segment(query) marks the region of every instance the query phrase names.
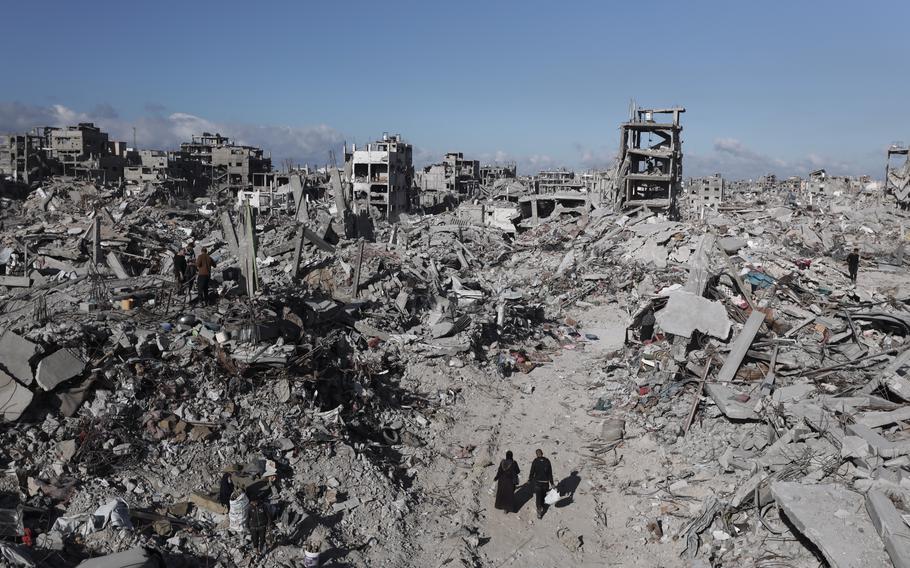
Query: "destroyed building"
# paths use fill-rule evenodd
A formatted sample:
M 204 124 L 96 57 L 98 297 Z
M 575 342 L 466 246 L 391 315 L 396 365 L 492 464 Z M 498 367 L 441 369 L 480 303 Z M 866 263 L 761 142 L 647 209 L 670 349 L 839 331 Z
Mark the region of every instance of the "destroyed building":
M 33 134 L 11 135 L 0 137 L 0 175 L 5 175 L 19 183 L 33 183 L 53 174 L 103 181 L 116 181 L 122 179 L 128 162 L 128 153 L 125 143 L 110 140 L 109 135 L 92 123 L 87 122 L 72 126 L 35 128 Z
M 585 187 L 584 183 L 581 179 L 577 178 L 575 172 L 562 168 L 564 169 L 546 170 L 540 171 L 534 178 L 534 186 L 538 194 L 549 194 L 559 192 L 570 192 L 579 191 Z
M 492 186 L 497 180 L 504 179 L 513 179 L 517 177 L 517 165 L 515 162 L 502 164 L 485 164 L 480 167 L 480 181 L 483 186 Z
M 680 107 L 665 109 L 645 109 L 634 107 L 631 111 L 630 120 L 620 126 L 620 148 L 618 156 L 618 172 L 615 179 L 614 200 L 626 208 L 645 206 L 668 210 L 675 216 L 677 208 L 677 200 L 682 188 L 682 148 L 680 116 L 686 110 Z M 659 122 L 666 115 L 670 122 Z
M 214 186 L 218 191 L 225 190 L 237 191 L 252 188 L 256 174 L 270 172 L 272 168 L 271 158 L 261 148 L 233 143 L 229 138 L 218 133 L 213 134 L 205 132 L 200 135 L 193 135 L 190 141 L 181 143 L 180 148 L 174 155 L 175 165 L 191 172 L 192 177 L 206 178 L 204 183 Z
M 19 567 L 132 566 L 356 566 L 602 566 L 606 557 L 617 566 L 909 566 L 910 441 L 904 425 L 910 416 L 910 296 L 901 244 L 909 218 L 890 193 L 831 193 L 822 207 L 810 207 L 750 180 L 714 210 L 680 198 L 681 221 L 662 205 L 627 208 L 610 192 L 633 181 L 632 156 L 655 157 L 648 191 L 659 193 L 674 155 L 664 138 L 630 142 L 625 168 L 579 174 L 540 194 L 528 179 L 500 178 L 449 210 L 381 218 L 410 204 L 410 148 L 397 135 L 347 153 L 344 167 L 256 172 L 233 192 L 210 192 L 203 206 L 163 191 L 179 172 L 179 153 L 138 151 L 140 184 L 50 174 L 0 209 L 0 491 L 0 562 Z M 514 512 L 495 511 L 492 485 L 505 450 L 514 450 L 524 478 L 537 447 L 552 458 L 555 491 L 542 519 L 535 514 L 532 493 L 518 487 Z M 173 272 L 177 249 L 199 256 L 204 246 L 211 255 L 211 302 Z M 253 553 L 249 528 L 251 500 L 264 504 L 271 518 L 266 554 Z M 854 246 L 863 250 L 856 283 L 846 275 L 846 253 Z M 183 162 L 210 169 L 221 136 L 210 135 L 210 157 Z
M 907 209 L 910 205 L 910 148 L 900 143 L 890 145 L 886 153 L 886 161 L 884 185 L 884 191 L 894 196 L 901 207 Z
M 716 173 L 711 176 L 698 179 L 693 179 L 689 180 L 689 197 L 693 204 L 699 206 L 709 206 L 714 207 L 722 203 L 726 197 L 725 193 L 726 187 L 725 181 L 723 177 L 720 173 Z
M 361 209 L 369 211 L 375 211 L 378 218 L 396 219 L 400 214 L 409 211 L 414 180 L 413 151 L 411 144 L 405 142 L 399 134 L 391 135 L 384 133 L 381 139 L 358 149 L 355 144 L 349 152 L 345 151 L 345 162 L 350 164 L 352 183 L 348 199 L 357 213 Z
M 475 160 L 465 159 L 462 152 L 448 152 L 441 163 L 428 165 L 415 174 L 415 182 L 418 205 L 423 208 L 432 208 L 445 203 L 456 203 L 463 199 L 469 199 L 478 193 L 481 180 L 479 161 Z

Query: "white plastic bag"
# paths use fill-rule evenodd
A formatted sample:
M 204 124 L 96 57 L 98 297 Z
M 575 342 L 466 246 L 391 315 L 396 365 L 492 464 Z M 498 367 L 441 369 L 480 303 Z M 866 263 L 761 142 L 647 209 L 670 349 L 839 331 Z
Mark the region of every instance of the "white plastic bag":
M 545 504 L 549 505 L 553 505 L 559 501 L 562 498 L 556 488 L 552 488 L 545 496 Z
M 230 530 L 234 532 L 245 533 L 247 530 L 247 524 L 248 512 L 250 504 L 249 500 L 246 494 L 242 493 L 235 499 L 230 500 L 229 515 L 229 524 Z

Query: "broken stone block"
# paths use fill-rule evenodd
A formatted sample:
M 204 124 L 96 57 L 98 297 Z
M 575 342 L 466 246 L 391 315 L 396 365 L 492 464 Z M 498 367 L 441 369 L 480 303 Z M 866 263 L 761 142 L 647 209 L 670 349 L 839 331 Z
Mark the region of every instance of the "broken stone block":
M 75 439 L 71 439 L 69 440 L 65 440 L 58 443 L 56 449 L 56 456 L 62 463 L 68 463 L 76 453 L 77 449 L 77 444 Z
M 217 501 L 217 498 L 199 493 L 195 492 L 190 495 L 189 500 L 198 507 L 219 514 L 227 514 L 228 508 Z
M 39 385 L 46 391 L 50 391 L 60 384 L 81 374 L 85 368 L 85 363 L 78 358 L 69 351 L 65 349 L 61 349 L 39 361 L 37 368 L 36 379 Z
M 39 346 L 11 331 L 6 331 L 0 338 L 0 364 L 16 379 L 26 385 L 30 385 L 34 379 L 30 363 L 31 359 L 38 353 Z
M 731 323 L 723 303 L 698 296 L 692 293 L 680 290 L 671 291 L 666 307 L 656 313 L 656 320 L 661 329 L 668 333 L 688 338 L 697 330 L 705 334 L 726 340 L 730 331 Z
M 205 426 L 200 426 L 198 425 L 193 427 L 189 435 L 190 441 L 199 441 L 207 439 L 212 436 L 212 431 L 209 427 Z
M 884 493 L 876 489 L 871 489 L 866 496 L 866 508 L 877 531 L 882 540 L 895 568 L 910 568 L 910 529 L 904 521 L 891 499 Z
M 4 372 L 0 370 L 0 401 L 2 401 L 2 405 L 0 405 L 0 415 L 4 421 L 13 422 L 18 420 L 31 402 L 34 394 L 27 388 L 18 383 L 11 377 Z
M 795 482 L 774 482 L 771 486 L 771 492 L 779 507 L 798 530 L 818 547 L 832 568 L 863 568 L 873 566 L 889 566 L 889 559 L 882 547 L 882 541 L 877 537 L 874 525 L 865 509 L 863 496 L 836 484 L 808 485 Z
M 706 392 L 715 403 L 724 415 L 731 419 L 744 420 L 756 420 L 759 418 L 752 407 L 736 400 L 738 394 L 730 388 L 722 384 L 716 383 L 709 383 L 704 386 Z

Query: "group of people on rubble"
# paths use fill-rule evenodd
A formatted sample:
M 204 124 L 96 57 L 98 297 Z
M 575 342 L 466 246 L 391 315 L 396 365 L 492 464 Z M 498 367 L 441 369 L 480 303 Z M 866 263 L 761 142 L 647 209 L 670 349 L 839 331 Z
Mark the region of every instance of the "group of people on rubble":
M 206 247 L 202 247 L 199 255 L 195 255 L 195 248 L 192 242 L 188 246 L 180 248 L 175 255 L 172 268 L 176 286 L 178 293 L 189 292 L 192 287 L 192 282 L 195 274 L 198 300 L 208 306 L 213 302 L 209 289 L 212 269 L 216 266 L 216 262 L 211 258 Z
M 516 513 L 520 507 L 516 507 L 516 490 L 520 485 L 520 469 L 511 451 L 507 451 L 505 458 L 500 463 L 494 479 L 496 486 L 495 507 L 502 510 L 506 513 Z M 547 508 L 545 500 L 548 491 L 556 487 L 553 477 L 552 465 L 549 459 L 545 457 L 541 449 L 537 449 L 531 465 L 528 480 L 523 486 L 534 493 L 536 500 L 536 509 L 538 519 L 542 518 Z
M 264 555 L 267 550 L 267 532 L 272 523 L 272 516 L 270 508 L 261 495 L 253 494 L 247 494 L 250 503 L 247 515 L 247 528 L 250 534 L 253 552 L 259 555 Z M 236 489 L 233 479 L 234 470 L 229 468 L 223 472 L 219 488 L 219 503 L 225 506 L 229 506 L 230 502 L 240 490 Z

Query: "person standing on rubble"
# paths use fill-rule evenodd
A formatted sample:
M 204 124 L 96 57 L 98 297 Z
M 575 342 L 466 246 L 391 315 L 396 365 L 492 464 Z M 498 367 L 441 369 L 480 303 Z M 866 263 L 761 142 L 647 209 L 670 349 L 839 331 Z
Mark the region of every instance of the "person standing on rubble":
M 859 248 L 854 248 L 852 253 L 847 256 L 847 260 L 849 272 L 850 279 L 854 284 L 856 282 L 859 264 L 860 257 L 859 256 Z
M 528 483 L 531 485 L 536 497 L 536 506 L 538 519 L 542 518 L 545 510 L 545 496 L 547 492 L 554 484 L 551 464 L 550 460 L 544 457 L 542 449 L 536 449 L 536 457 L 533 461 L 531 466 Z
M 499 468 L 494 478 L 497 483 L 497 489 L 495 501 L 495 508 L 503 510 L 507 514 L 514 511 L 514 499 L 515 489 L 518 484 L 520 470 L 518 465 L 513 459 L 513 453 L 507 450 L 505 459 L 501 461 Z
M 251 535 L 253 548 L 257 554 L 262 555 L 266 553 L 266 537 L 267 531 L 272 521 L 271 514 L 267 505 L 259 495 L 251 501 L 248 513 L 248 527 Z
M 209 292 L 209 285 L 211 273 L 211 269 L 216 266 L 215 262 L 208 254 L 207 248 L 203 247 L 200 254 L 196 259 L 197 277 L 197 288 L 200 300 L 206 305 L 210 305 Z
M 173 264 L 173 271 L 177 289 L 181 289 L 186 279 L 188 266 L 187 265 L 186 252 L 184 248 L 180 248 L 174 257 Z

